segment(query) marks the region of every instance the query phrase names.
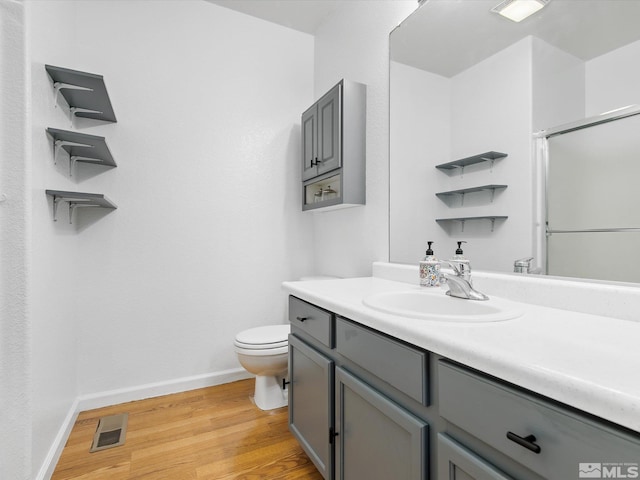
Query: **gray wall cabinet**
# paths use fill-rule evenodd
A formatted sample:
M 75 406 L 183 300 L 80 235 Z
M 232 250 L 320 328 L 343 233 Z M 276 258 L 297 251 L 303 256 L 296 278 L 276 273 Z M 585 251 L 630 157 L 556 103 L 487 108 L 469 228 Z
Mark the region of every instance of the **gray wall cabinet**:
M 302 210 L 336 208 L 365 204 L 365 154 L 366 116 L 366 85 L 346 80 L 342 80 L 301 115 Z
M 341 111 L 342 84 L 337 84 L 316 103 L 302 114 L 302 149 L 303 155 L 302 162 L 303 166 L 302 175 L 303 181 L 316 177 L 341 166 L 341 122 L 342 118 Z
M 634 432 L 409 344 L 291 296 L 289 300 L 290 338 L 290 428 L 326 480 L 428 479 L 447 480 L 564 480 L 584 477 L 587 468 L 600 467 L 602 475 L 594 478 L 636 478 L 640 461 L 640 432 Z

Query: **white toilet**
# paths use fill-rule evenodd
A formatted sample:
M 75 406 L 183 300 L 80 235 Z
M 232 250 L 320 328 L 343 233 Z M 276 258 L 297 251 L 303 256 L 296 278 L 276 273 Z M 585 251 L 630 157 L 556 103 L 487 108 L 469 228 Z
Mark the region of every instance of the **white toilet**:
M 262 410 L 270 410 L 288 405 L 288 391 L 284 389 L 283 380 L 287 377 L 288 363 L 288 335 L 291 327 L 287 324 L 258 327 L 242 331 L 236 335 L 234 343 L 236 352 L 241 365 L 249 372 L 256 375 L 254 400 L 256 405 Z
M 288 369 L 288 336 L 290 332 L 289 324 L 264 326 L 245 330 L 236 335 L 234 343 L 240 364 L 250 373 L 256 375 L 254 402 L 261 410 L 268 410 L 288 406 L 288 392 L 283 382 L 287 379 Z M 339 278 L 337 277 L 323 275 L 315 276 L 301 277 L 300 281 L 325 280 Z

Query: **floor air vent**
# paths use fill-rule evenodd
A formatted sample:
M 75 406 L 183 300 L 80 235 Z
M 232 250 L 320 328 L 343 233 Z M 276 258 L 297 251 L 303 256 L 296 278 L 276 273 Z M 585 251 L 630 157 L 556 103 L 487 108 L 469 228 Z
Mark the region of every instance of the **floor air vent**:
M 125 439 L 128 417 L 128 413 L 108 416 L 100 418 L 93 440 L 91 447 L 90 452 L 94 452 L 122 445 L 125 443 Z

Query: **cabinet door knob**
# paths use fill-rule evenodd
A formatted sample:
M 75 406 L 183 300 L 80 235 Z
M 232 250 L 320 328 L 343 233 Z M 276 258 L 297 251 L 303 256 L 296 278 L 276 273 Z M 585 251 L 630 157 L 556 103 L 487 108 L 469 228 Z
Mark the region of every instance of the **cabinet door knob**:
M 297 316 L 296 319 L 301 322 L 303 322 L 307 320 L 309 318 L 301 316 Z
M 535 443 L 536 439 L 535 435 L 529 435 L 526 437 L 522 437 L 514 433 L 509 431 L 506 436 L 510 440 L 537 454 L 541 453 L 541 447 Z

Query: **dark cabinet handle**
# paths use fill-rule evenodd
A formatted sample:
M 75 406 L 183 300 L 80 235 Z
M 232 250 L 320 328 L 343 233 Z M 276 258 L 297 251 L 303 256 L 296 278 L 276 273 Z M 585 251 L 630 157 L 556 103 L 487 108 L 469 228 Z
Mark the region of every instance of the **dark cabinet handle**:
M 298 321 L 303 322 L 309 319 L 308 318 L 308 317 L 297 316 L 296 318 Z
M 311 161 L 311 166 L 315 166 L 319 164 L 318 158 L 316 156 L 314 160 L 313 158 Z
M 286 386 L 287 385 L 291 383 L 290 381 L 286 381 L 286 380 L 284 377 L 282 380 L 282 389 L 285 390 Z
M 537 454 L 541 453 L 541 447 L 535 443 L 536 439 L 535 435 L 529 435 L 526 437 L 522 437 L 509 431 L 506 436 L 510 440 Z
M 330 428 L 329 431 L 329 443 L 332 444 L 334 443 L 335 439 L 339 434 L 340 433 L 336 431 L 332 428 Z

